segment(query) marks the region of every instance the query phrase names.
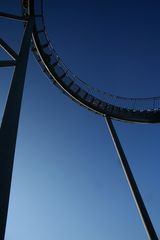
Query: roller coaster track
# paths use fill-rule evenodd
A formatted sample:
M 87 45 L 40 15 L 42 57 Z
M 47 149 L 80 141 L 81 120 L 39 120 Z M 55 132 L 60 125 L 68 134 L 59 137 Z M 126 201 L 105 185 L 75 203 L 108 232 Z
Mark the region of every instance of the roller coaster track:
M 160 97 L 142 98 L 129 98 L 117 96 L 110 93 L 105 92 L 95 88 L 91 86 L 72 73 L 72 72 L 64 63 L 61 59 L 52 45 L 47 35 L 44 19 L 43 10 L 43 0 L 35 0 L 33 1 L 24 1 L 23 8 L 23 14 L 28 16 L 31 12 L 35 17 L 35 21 L 34 30 L 32 36 L 32 50 L 36 58 L 42 69 L 52 82 L 67 95 L 73 100 L 82 106 L 101 115 L 110 117 L 115 119 L 129 121 L 129 122 L 146 123 L 160 123 Z
M 137 185 L 115 129 L 111 119 L 116 119 L 122 121 L 141 123 L 160 123 L 160 97 L 144 98 L 129 98 L 117 96 L 97 89 L 91 86 L 74 75 L 68 67 L 63 62 L 52 45 L 47 35 L 45 25 L 43 11 L 43 0 L 22 0 L 22 10 L 23 16 L 19 16 L 0 11 L 0 17 L 9 18 L 17 21 L 22 21 L 25 27 L 24 33 L 18 54 L 4 40 L 0 38 L 0 45 L 13 60 L 7 61 L 4 60 L 0 61 L 0 67 L 15 67 L 1 124 L 0 131 L 0 187 L 1 191 L 0 206 L 0 224 L 1 228 L 0 233 L 0 240 L 4 240 L 8 209 L 10 191 L 15 149 L 21 107 L 28 57 L 30 49 L 30 45 L 35 56 L 43 71 L 56 86 L 65 94 L 82 106 L 104 117 L 121 163 L 124 172 L 140 215 L 147 234 L 150 240 L 158 240 L 157 236 L 146 208 Z

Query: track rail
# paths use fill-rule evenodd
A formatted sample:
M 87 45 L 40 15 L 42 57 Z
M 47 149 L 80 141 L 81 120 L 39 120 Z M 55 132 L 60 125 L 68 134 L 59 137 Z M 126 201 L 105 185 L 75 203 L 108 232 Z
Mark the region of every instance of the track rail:
M 31 12 L 35 17 L 35 21 L 34 30 L 32 36 L 32 50 L 35 56 L 43 71 L 60 90 L 65 94 L 82 106 L 101 115 L 106 116 L 113 118 L 130 122 L 145 123 L 160 123 L 160 97 L 144 98 L 129 98 L 117 96 L 110 93 L 104 92 L 89 85 L 74 75 L 71 71 L 63 62 L 52 45 L 47 35 L 45 25 L 43 11 L 43 0 L 23 0 L 23 14 L 28 16 Z

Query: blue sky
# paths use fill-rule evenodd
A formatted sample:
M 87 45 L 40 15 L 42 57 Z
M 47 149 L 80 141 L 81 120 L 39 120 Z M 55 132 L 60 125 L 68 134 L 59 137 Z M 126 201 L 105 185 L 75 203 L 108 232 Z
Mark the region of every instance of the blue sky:
M 5 240 L 30 240 L 34 239 L 43 240 L 81 240 L 116 239 L 129 240 L 137 239 L 146 240 L 147 238 L 113 145 L 103 118 L 82 108 L 60 92 L 47 78 L 42 72 L 31 52 L 29 60 L 17 143 L 7 228 Z M 159 96 L 160 58 L 160 18 L 159 14 L 160 4 L 156 1 L 100 1 L 64 1 L 54 2 L 45 0 L 44 12 L 49 36 L 61 57 L 71 70 L 85 81 L 99 88 L 119 95 L 130 96 Z M 114 121 L 115 125 L 123 146 L 158 235 L 160 238 L 160 198 L 159 183 L 160 179 L 159 146 L 159 125 L 137 125 Z M 4 39 L 17 49 L 21 31 L 24 27 L 19 23 L 12 23 L 8 21 L 0 20 L 0 28 Z M 12 73 L 9 69 L 0 69 L 1 76 L 0 87 L 1 103 L 0 101 L 1 117 L 3 112 L 3 106 L 5 102 Z M 19 0 L 10 1 L 6 0 L 1 2 L 1 11 L 20 12 Z M 6 56 L 0 51 L 1 57 Z

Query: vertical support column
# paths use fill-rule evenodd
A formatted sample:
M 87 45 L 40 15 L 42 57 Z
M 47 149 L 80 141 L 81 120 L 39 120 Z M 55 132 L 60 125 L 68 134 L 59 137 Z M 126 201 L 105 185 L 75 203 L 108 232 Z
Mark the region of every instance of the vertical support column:
M 143 201 L 137 185 L 134 178 L 132 173 L 128 162 L 122 147 L 111 119 L 109 117 L 105 117 L 106 122 L 114 144 L 122 166 L 124 172 L 126 177 L 133 196 L 139 212 L 145 228 L 149 239 L 152 240 L 158 240 L 158 238 L 155 231 L 153 226 L 146 208 Z
M 8 207 L 9 203 L 9 199 L 11 184 L 13 165 L 14 161 L 14 157 L 16 142 L 18 127 L 20 113 L 22 98 L 25 79 L 26 70 L 27 66 L 29 52 L 30 48 L 31 36 L 33 28 L 34 18 L 31 16 L 28 21 L 25 30 L 19 54 L 17 60 L 15 69 L 11 85 L 7 101 L 3 117 L 0 130 L 0 240 L 4 240 L 7 218 Z

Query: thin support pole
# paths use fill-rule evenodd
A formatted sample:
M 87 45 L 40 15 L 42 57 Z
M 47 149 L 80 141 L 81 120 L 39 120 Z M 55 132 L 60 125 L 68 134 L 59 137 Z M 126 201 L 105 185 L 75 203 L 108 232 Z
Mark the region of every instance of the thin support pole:
M 26 70 L 27 66 L 29 52 L 30 48 L 31 36 L 33 28 L 34 18 L 30 17 L 26 26 L 21 46 L 14 73 L 6 105 L 1 125 L 0 132 L 0 240 L 4 240 L 7 218 L 9 199 L 11 184 L 13 165 L 14 161 L 14 157 L 16 142 L 18 127 L 20 113 L 22 98 L 25 79 Z
M 153 226 L 146 208 L 135 180 L 128 162 L 124 152 L 117 134 L 111 119 L 110 118 L 106 116 L 105 119 L 114 144 L 122 166 L 124 172 L 128 182 L 130 188 L 134 199 L 138 209 L 140 215 L 147 233 L 149 239 L 152 240 L 158 240 L 158 238 L 155 231 Z

